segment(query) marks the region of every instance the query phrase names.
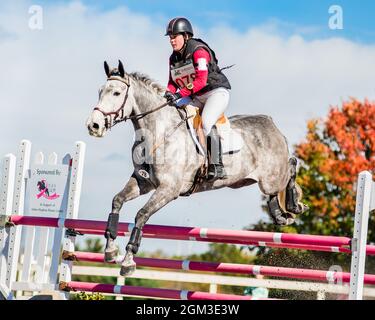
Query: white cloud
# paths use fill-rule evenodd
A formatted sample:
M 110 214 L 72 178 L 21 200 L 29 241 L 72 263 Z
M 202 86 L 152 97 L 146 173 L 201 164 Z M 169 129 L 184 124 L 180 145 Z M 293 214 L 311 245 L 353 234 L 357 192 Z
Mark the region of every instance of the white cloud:
M 133 139 L 133 130 L 130 124 L 118 126 L 102 140 L 89 137 L 84 125 L 87 117 L 97 100 L 97 90 L 104 82 L 103 60 L 107 60 L 112 66 L 120 57 L 128 71 L 141 71 L 165 84 L 167 80 L 167 65 L 170 48 L 164 33 L 166 18 L 160 17 L 156 19 L 129 11 L 125 6 L 114 11 L 100 12 L 76 2 L 66 5 L 50 5 L 44 8 L 44 28 L 41 32 L 28 29 L 28 2 L 11 2 L 2 5 L 0 16 L 0 60 L 2 64 L 0 76 L 1 141 L 0 154 L 17 151 L 18 142 L 25 137 L 34 142 L 34 151 L 55 151 L 62 155 L 73 149 L 74 141 L 83 139 L 87 144 L 87 152 L 81 208 L 82 218 L 105 219 L 109 212 L 113 195 L 121 189 L 132 171 L 130 150 Z M 291 143 L 295 143 L 304 137 L 306 120 L 312 117 L 321 117 L 326 115 L 329 105 L 338 104 L 350 96 L 375 98 L 375 46 L 365 45 L 338 38 L 307 41 L 301 35 L 285 36 L 273 28 L 263 25 L 241 33 L 223 26 L 209 30 L 199 29 L 197 36 L 206 40 L 217 53 L 221 67 L 235 63 L 235 67 L 226 71 L 233 87 L 229 114 L 248 113 L 256 114 L 261 113 L 270 114 Z M 151 218 L 150 223 L 160 224 L 200 226 L 238 229 L 267 216 L 260 209 L 260 193 L 256 186 L 239 190 L 222 190 L 175 201 Z M 121 221 L 131 221 L 148 197 L 143 197 L 123 206 Z M 163 244 L 145 243 L 146 249 L 150 250 Z M 172 242 L 163 243 L 169 248 L 175 248 Z M 206 248 L 205 243 L 192 248 Z M 114 157 L 116 161 L 104 161 Z

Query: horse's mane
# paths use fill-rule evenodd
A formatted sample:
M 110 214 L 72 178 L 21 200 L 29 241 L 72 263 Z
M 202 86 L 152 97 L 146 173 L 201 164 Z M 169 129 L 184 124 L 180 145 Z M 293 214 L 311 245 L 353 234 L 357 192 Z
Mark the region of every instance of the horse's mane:
M 130 77 L 137 82 L 143 84 L 145 87 L 150 89 L 160 95 L 164 94 L 166 88 L 158 83 L 147 75 L 142 73 L 136 72 L 134 72 L 129 74 Z

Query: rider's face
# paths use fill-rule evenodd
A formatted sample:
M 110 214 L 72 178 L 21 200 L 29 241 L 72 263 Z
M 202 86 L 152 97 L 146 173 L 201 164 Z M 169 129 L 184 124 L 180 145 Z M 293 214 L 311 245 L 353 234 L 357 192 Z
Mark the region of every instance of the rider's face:
M 177 34 L 179 35 L 171 35 L 169 36 L 170 40 L 170 43 L 174 51 L 179 51 L 183 48 L 184 44 L 184 36 L 181 34 Z

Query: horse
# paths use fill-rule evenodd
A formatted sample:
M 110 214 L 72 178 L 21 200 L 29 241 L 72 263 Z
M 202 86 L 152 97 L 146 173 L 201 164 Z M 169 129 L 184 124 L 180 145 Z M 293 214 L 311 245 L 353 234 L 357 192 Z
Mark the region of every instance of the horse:
M 38 181 L 37 184 L 38 190 L 41 191 L 39 192 L 44 191 L 47 196 L 51 195 L 49 193 L 49 191 L 46 185 L 46 181 L 44 180 L 40 180 L 42 181 Z
M 89 116 L 86 122 L 89 134 L 94 137 L 103 137 L 115 124 L 131 120 L 135 131 L 135 139 L 132 149 L 134 171 L 122 190 L 115 195 L 112 201 L 112 209 L 108 217 L 107 228 L 105 232 L 106 244 L 104 254 L 106 262 L 114 262 L 119 251 L 115 244 L 120 211 L 124 203 L 153 191 L 145 205 L 137 212 L 119 274 L 125 276 L 131 275 L 136 269 L 134 258 L 139 249 L 142 237 L 142 229 L 152 215 L 172 201 L 181 196 L 227 187 L 235 189 L 258 183 L 261 192 L 269 198 L 267 202 L 270 217 L 276 225 L 288 225 L 293 223 L 297 214 L 305 212 L 308 208 L 301 202 L 302 192 L 295 180 L 297 160 L 289 155 L 287 140 L 274 123 L 271 117 L 264 115 L 237 115 L 229 117 L 231 128 L 241 135 L 244 142 L 243 147 L 237 152 L 222 155 L 227 178 L 214 181 L 199 179 L 197 174 L 206 162 L 206 156 L 199 153 L 186 124 L 187 118 L 180 109 L 169 105 L 163 96 L 166 89 L 146 75 L 138 72 L 127 73 L 120 59 L 117 68 L 110 68 L 105 60 L 104 65 L 107 80 L 100 90 L 98 103 Z

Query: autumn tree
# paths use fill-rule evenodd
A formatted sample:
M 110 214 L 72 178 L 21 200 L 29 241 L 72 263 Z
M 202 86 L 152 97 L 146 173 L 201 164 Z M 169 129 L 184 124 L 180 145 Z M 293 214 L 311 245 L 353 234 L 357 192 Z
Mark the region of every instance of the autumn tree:
M 365 169 L 375 175 L 375 104 L 368 101 L 361 102 L 355 99 L 349 101 L 343 103 L 342 108 L 332 107 L 326 120 L 312 120 L 308 121 L 306 140 L 295 146 L 295 155 L 300 159 L 301 164 L 297 180 L 304 192 L 304 200 L 310 207 L 309 212 L 299 217 L 300 223 L 299 229 L 307 233 L 318 234 L 352 236 L 353 222 L 355 208 L 356 186 L 358 174 Z M 374 242 L 375 238 L 373 224 L 375 218 L 372 214 L 369 230 L 369 239 Z

